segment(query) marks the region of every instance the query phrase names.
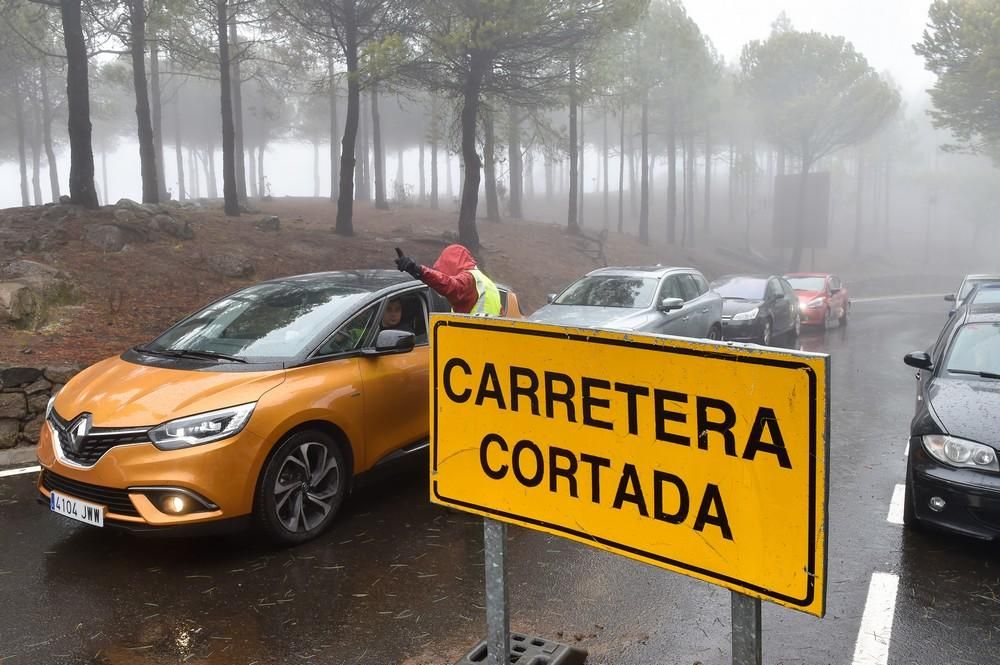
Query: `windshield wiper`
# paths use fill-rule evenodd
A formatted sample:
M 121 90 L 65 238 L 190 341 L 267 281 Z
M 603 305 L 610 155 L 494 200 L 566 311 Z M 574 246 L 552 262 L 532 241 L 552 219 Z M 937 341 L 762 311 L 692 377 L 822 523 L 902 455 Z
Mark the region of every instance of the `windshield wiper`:
M 969 375 L 978 376 L 982 378 L 994 379 L 995 380 L 1000 380 L 1000 374 L 982 371 L 955 369 L 947 369 L 949 373 Z
M 193 358 L 217 360 L 224 360 L 245 364 L 249 361 L 243 358 L 209 351 L 195 350 L 155 349 L 151 349 L 143 346 L 135 346 L 132 350 L 152 355 L 175 358 Z

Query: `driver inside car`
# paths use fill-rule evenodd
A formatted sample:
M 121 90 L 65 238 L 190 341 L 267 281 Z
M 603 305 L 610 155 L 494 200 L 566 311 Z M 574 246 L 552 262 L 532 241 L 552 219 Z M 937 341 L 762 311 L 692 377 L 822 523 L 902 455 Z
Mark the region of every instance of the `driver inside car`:
M 412 327 L 409 323 L 403 321 L 403 313 L 404 309 L 401 299 L 397 298 L 393 298 L 387 302 L 383 314 L 381 324 L 381 330 L 399 330 L 413 332 Z

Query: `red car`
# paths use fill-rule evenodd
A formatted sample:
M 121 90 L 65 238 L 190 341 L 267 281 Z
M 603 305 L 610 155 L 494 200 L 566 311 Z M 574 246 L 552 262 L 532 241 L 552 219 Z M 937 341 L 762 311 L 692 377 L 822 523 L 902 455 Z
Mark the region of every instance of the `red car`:
M 800 315 L 802 325 L 830 327 L 837 321 L 841 325 L 847 325 L 850 309 L 849 293 L 840 278 L 833 274 L 821 273 L 794 273 L 784 276 L 795 291 L 799 301 Z

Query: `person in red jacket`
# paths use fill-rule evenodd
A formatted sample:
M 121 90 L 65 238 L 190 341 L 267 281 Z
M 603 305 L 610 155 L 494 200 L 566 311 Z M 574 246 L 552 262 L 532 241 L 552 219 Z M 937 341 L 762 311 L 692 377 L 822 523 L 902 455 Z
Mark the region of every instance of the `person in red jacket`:
M 420 265 L 397 249 L 396 265 L 399 270 L 410 274 L 423 282 L 447 299 L 455 313 L 473 313 L 494 316 L 500 316 L 500 298 L 495 284 L 479 270 L 472 254 L 463 245 L 451 244 L 443 250 L 433 267 Z

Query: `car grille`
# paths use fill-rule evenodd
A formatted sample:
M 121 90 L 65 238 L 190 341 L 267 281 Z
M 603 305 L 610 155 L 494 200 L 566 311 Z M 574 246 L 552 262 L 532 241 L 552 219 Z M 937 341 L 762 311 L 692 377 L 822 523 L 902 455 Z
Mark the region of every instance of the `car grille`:
M 117 446 L 140 443 L 149 441 L 147 428 L 130 429 L 126 430 L 107 428 L 92 428 L 86 437 L 79 441 L 75 448 L 66 444 L 70 439 L 70 433 L 73 423 L 65 420 L 53 410 L 48 421 L 57 434 L 57 442 L 64 458 L 76 464 L 83 466 L 92 466 L 109 450 Z
M 42 471 L 42 485 L 46 490 L 55 491 L 83 500 L 107 506 L 109 512 L 121 515 L 139 517 L 139 514 L 128 495 L 128 491 L 92 485 L 60 476 L 47 470 Z

